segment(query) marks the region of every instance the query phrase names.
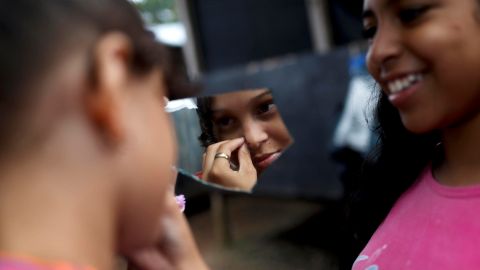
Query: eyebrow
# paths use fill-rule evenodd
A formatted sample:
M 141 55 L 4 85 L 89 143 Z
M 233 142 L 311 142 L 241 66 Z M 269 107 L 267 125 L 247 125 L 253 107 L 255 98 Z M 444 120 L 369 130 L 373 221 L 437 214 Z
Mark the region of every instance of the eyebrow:
M 268 89 L 263 92 L 253 97 L 248 101 L 248 105 L 250 105 L 256 101 L 264 97 L 264 96 L 271 95 L 271 90 L 268 90 Z M 229 109 L 224 109 L 220 108 L 222 109 L 212 109 L 210 110 L 212 114 L 215 114 L 223 112 L 228 110 Z
M 371 8 L 369 8 L 364 11 L 363 11 L 362 15 L 362 19 L 370 18 L 375 17 L 375 13 L 373 12 Z M 384 4 L 383 2 L 382 4 L 382 8 L 386 8 L 396 4 L 399 2 L 396 0 L 385 0 Z
M 252 98 L 249 102 L 249 104 L 250 104 L 255 101 L 262 98 L 263 97 L 267 95 L 271 95 L 271 91 L 269 90 L 265 90 L 265 91 Z
M 374 14 L 372 10 L 370 9 L 366 9 L 368 10 L 363 11 L 362 15 L 362 19 L 365 19 L 374 17 Z

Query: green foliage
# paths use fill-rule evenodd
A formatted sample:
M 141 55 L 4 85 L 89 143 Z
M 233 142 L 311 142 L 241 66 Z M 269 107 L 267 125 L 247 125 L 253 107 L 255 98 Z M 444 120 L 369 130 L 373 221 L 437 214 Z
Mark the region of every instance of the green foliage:
M 178 21 L 178 17 L 175 9 L 175 5 L 174 0 L 142 0 L 140 1 L 135 1 L 135 4 L 139 10 L 142 14 L 147 23 L 152 24 L 171 22 Z

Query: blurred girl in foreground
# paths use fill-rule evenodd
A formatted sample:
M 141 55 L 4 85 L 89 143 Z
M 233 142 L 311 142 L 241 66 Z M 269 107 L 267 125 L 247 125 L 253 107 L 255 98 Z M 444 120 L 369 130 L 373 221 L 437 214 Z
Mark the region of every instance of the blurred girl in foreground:
M 125 0 L 56 0 L 42 1 L 17 0 L 0 2 L 0 147 L 0 259 L 0 269 L 114 269 L 114 256 L 121 254 L 131 258 L 137 267 L 145 269 L 207 269 L 194 244 L 188 227 L 175 202 L 173 191 L 175 173 L 172 169 L 175 159 L 176 148 L 170 121 L 164 110 L 164 96 L 173 94 L 176 89 L 164 49 L 145 29 L 135 9 Z

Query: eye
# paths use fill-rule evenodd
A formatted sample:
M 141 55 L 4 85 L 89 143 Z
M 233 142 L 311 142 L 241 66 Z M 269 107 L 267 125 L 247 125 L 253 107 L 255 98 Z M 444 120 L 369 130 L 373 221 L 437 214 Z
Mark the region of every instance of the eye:
M 414 7 L 404 8 L 399 11 L 398 13 L 398 17 L 403 24 L 410 24 L 415 22 L 424 14 L 430 9 L 430 6 L 416 6 Z
M 256 110 L 256 114 L 261 116 L 269 113 L 275 110 L 276 106 L 273 101 L 274 100 L 270 100 L 270 101 L 265 102 L 259 105 Z
M 377 31 L 377 16 L 372 10 L 368 9 L 363 12 L 362 19 L 363 27 L 362 34 L 365 40 L 366 39 L 372 39 L 376 33 Z
M 377 27 L 375 26 L 370 26 L 372 27 L 368 27 L 363 29 L 362 34 L 364 39 L 368 39 L 369 40 L 373 38 L 377 30 Z
M 221 137 L 228 136 L 233 133 L 238 132 L 240 123 L 239 122 L 235 117 L 225 116 L 214 119 L 213 122 L 214 126 L 214 130 L 216 130 L 217 136 Z
M 218 125 L 221 126 L 226 126 L 230 125 L 233 121 L 233 119 L 229 117 L 222 117 L 218 119 L 214 122 Z

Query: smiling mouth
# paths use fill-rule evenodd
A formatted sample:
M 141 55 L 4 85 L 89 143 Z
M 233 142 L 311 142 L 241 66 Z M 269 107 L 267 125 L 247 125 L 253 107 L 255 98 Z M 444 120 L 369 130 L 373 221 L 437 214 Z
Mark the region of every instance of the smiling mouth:
M 268 154 L 264 154 L 260 156 L 254 158 L 254 162 L 255 166 L 261 168 L 265 168 L 269 166 L 276 160 L 279 158 L 282 152 L 283 151 L 277 151 Z
M 422 81 L 424 77 L 423 74 L 419 73 L 414 73 L 389 81 L 387 85 L 388 94 L 391 95 L 397 94 L 409 88 L 415 84 Z

